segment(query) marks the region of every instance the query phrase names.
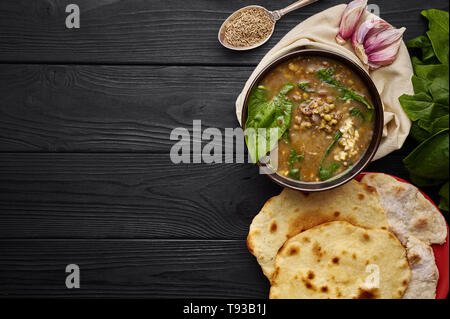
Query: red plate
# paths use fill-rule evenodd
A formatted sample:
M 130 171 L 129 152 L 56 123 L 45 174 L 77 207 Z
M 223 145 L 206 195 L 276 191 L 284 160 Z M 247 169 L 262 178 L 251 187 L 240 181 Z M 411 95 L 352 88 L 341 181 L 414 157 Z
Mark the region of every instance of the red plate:
M 431 245 L 435 256 L 435 260 L 439 273 L 439 278 L 436 293 L 436 299 L 446 299 L 449 291 L 449 228 L 447 223 L 447 235 L 446 242 L 441 245 Z M 419 188 L 419 190 L 424 196 L 428 200 L 440 211 L 437 205 L 423 192 Z M 363 176 L 373 172 L 363 172 L 358 175 L 355 179 L 360 181 Z M 410 183 L 398 177 L 392 175 L 386 174 L 393 177 L 399 181 L 410 184 Z

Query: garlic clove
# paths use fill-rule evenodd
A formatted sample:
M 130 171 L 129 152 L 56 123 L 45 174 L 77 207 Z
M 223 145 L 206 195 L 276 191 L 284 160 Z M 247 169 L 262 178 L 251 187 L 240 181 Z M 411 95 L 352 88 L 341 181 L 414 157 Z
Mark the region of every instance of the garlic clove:
M 339 31 L 336 37 L 336 42 L 340 44 L 345 44 L 347 39 L 351 37 L 359 21 L 362 14 L 365 10 L 367 6 L 367 0 L 354 0 L 348 4 L 342 15 L 339 28 Z
M 368 64 L 370 70 L 375 70 L 381 67 L 381 65 L 374 63 L 369 61 Z
M 375 19 L 370 19 L 363 22 L 354 33 L 352 37 L 352 44 L 354 47 L 360 44 L 364 44 L 366 39 L 375 35 L 385 30 L 392 28 L 390 24 L 381 19 L 377 18 Z
M 356 54 L 361 61 L 366 65 L 368 65 L 368 58 L 365 50 L 364 43 L 367 36 L 376 34 L 391 27 L 390 25 L 383 20 L 379 19 L 370 19 L 363 22 L 357 29 L 353 34 L 352 39 L 352 45 Z
M 352 45 L 357 56 L 370 70 L 374 70 L 386 65 L 391 64 L 395 59 L 398 53 L 399 48 L 402 41 L 402 36 L 406 29 L 404 28 L 396 29 L 384 20 L 377 18 L 364 21 L 354 33 L 352 37 Z
M 367 55 L 369 61 L 374 64 L 377 65 L 384 66 L 389 65 L 394 62 L 397 56 L 400 46 L 402 42 L 402 38 L 398 38 L 397 41 L 382 49 L 371 53 Z
M 364 44 L 366 54 L 369 54 L 375 51 L 378 51 L 395 44 L 398 40 L 402 38 L 403 33 L 405 32 L 406 28 L 402 27 L 403 28 L 397 29 L 393 28 L 382 31 L 372 36 L 368 37 Z
M 359 59 L 363 62 L 364 65 L 367 65 L 368 63 L 368 58 L 365 52 L 364 47 L 362 44 L 356 44 L 358 45 L 354 46 L 354 50 Z

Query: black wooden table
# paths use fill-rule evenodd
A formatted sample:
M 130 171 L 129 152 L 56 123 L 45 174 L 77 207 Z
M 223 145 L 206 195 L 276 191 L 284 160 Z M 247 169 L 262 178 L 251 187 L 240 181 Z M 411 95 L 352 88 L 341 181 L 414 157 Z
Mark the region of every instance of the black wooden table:
M 127 0 L 0 0 L 0 294 L 4 296 L 150 297 L 267 297 L 269 286 L 254 258 L 247 251 L 245 240 L 250 222 L 268 198 L 281 190 L 251 164 L 172 164 L 168 153 L 174 142 L 168 138 L 174 127 L 185 127 L 192 131 L 192 120 L 201 119 L 203 127 L 238 127 L 233 103 L 251 72 L 262 57 L 286 32 L 311 15 L 343 1 L 321 1 L 286 16 L 278 24 L 273 38 L 264 46 L 251 52 L 235 53 L 222 48 L 217 41 L 217 31 L 223 20 L 234 10 L 254 2 L 275 10 L 289 4 L 294 0 L 227 0 Z M 449 10 L 447 0 L 378 0 L 381 16 L 396 26 L 407 26 L 405 38 L 410 39 L 424 33 L 427 27 L 419 11 L 430 8 Z M 403 149 L 371 164 L 369 170 L 386 172 L 408 179 L 401 160 L 414 146 L 409 140 Z M 81 10 L 81 28 L 67 30 L 65 8 L 70 3 L 77 3 Z M 79 265 L 81 272 L 81 289 L 67 289 L 65 267 L 71 263 Z M 434 190 L 427 190 L 435 198 Z

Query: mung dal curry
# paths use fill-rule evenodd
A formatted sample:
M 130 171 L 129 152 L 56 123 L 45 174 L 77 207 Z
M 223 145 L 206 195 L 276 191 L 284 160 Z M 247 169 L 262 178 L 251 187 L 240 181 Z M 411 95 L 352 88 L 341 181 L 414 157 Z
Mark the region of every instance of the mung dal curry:
M 277 173 L 285 177 L 306 182 L 319 182 L 331 179 L 348 170 L 360 159 L 367 149 L 371 141 L 374 129 L 374 110 L 370 94 L 363 81 L 357 74 L 344 64 L 329 58 L 309 56 L 303 56 L 290 59 L 270 70 L 252 91 L 248 100 L 248 116 L 245 124 L 247 145 L 252 159 L 258 161 L 267 153 L 278 146 L 276 166 L 272 152 L 270 165 Z M 276 135 L 270 138 L 271 133 L 258 133 L 260 128 L 271 129 L 275 128 Z M 248 133 L 249 128 L 254 134 Z

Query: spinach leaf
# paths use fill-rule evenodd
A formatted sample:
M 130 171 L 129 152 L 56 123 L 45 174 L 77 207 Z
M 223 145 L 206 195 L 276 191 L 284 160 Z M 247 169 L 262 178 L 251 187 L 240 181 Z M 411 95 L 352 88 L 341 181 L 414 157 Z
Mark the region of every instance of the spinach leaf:
M 422 60 L 414 55 L 411 59 L 415 73 L 412 79 L 415 95 L 402 95 L 399 100 L 404 110 L 413 122 L 411 128 L 410 135 L 421 143 L 403 160 L 413 183 L 420 186 L 436 186 L 445 183 L 440 192 L 441 198 L 440 208 L 448 210 L 449 149 L 449 22 L 448 12 L 432 9 L 421 12 L 429 21 L 429 30 L 426 35 L 415 38 L 407 43 L 408 47 L 421 49 Z
M 329 69 L 324 68 L 317 71 L 317 77 L 322 81 L 330 85 L 330 86 L 339 87 L 340 85 L 339 81 L 338 80 L 334 78 L 335 69 L 333 68 L 327 68 Z
M 444 104 L 449 105 L 449 69 L 448 65 L 440 65 L 418 65 L 414 66 L 414 70 L 416 75 L 422 80 L 423 85 L 425 85 L 425 90 L 421 86 L 417 87 L 420 91 L 428 93 L 432 97 L 435 102 Z
M 431 126 L 431 133 L 434 134 L 440 131 L 445 129 L 449 129 L 449 114 L 443 116 L 438 118 L 434 121 L 433 122 Z
M 413 85 L 414 91 L 415 93 L 424 92 L 428 94 L 429 92 L 429 88 L 428 90 L 429 85 L 429 81 L 425 79 L 419 77 L 415 75 L 413 75 L 411 80 Z
M 424 61 L 428 61 L 436 57 L 431 43 L 427 36 L 420 36 L 418 37 L 413 39 L 407 42 L 406 44 L 408 48 L 414 48 L 421 49 L 422 56 L 422 60 Z
M 414 176 L 426 179 L 441 180 L 448 180 L 449 176 L 449 137 L 448 128 L 433 135 L 423 142 L 406 157 L 403 161 L 408 171 Z
M 334 138 L 330 144 L 327 148 L 322 159 L 321 163 L 319 167 L 319 177 L 322 181 L 327 180 L 333 177 L 334 173 L 341 167 L 341 163 L 335 162 L 331 163 L 328 167 L 324 167 L 324 163 L 326 159 L 330 153 L 333 148 L 337 143 L 342 136 L 342 133 L 339 129 L 335 134 Z
M 314 92 L 314 91 L 310 89 L 310 82 L 300 82 L 299 84 L 298 82 L 298 87 L 304 91 L 309 92 Z
M 444 184 L 440 190 L 439 194 L 441 198 L 440 204 L 439 207 L 440 208 L 444 210 L 449 211 L 449 182 L 448 182 Z
M 300 170 L 297 168 L 290 168 L 289 171 L 288 176 L 293 179 L 300 180 Z
M 422 128 L 418 125 L 418 122 L 413 122 L 411 127 L 409 135 L 419 142 L 422 142 L 427 139 L 430 135 L 430 133 Z
M 359 102 L 365 105 L 369 110 L 373 108 L 365 98 L 359 94 L 349 88 L 345 87 L 342 87 L 338 89 L 341 91 L 341 95 L 340 98 L 345 101 L 350 100 L 358 101 Z
M 335 71 L 334 69 L 330 68 L 326 69 L 321 69 L 317 71 L 317 77 L 324 82 L 331 86 L 335 87 L 340 93 L 340 98 L 345 101 L 350 100 L 358 101 L 363 104 L 369 109 L 373 109 L 372 105 L 362 96 L 351 89 L 343 85 L 333 76 Z
M 417 125 L 431 134 L 437 132 L 432 129 L 433 122 L 437 119 L 448 114 L 449 110 L 449 71 L 448 66 L 436 65 L 416 65 L 414 68 L 416 75 L 413 76 L 412 81 L 416 95 L 402 95 L 399 100 L 407 115 L 414 121 L 418 121 Z
M 350 115 L 360 117 L 364 122 L 366 121 L 366 117 L 365 116 L 359 108 L 351 108 L 349 111 L 349 113 Z
M 248 119 L 253 117 L 258 113 L 259 109 L 269 102 L 268 99 L 269 90 L 265 87 L 261 85 L 260 85 L 255 88 L 254 88 L 249 97 L 248 106 Z
M 442 64 L 449 64 L 449 13 L 441 10 L 432 9 L 428 10 L 422 11 L 422 15 L 426 17 L 429 21 L 429 30 L 427 34 L 433 47 L 433 49 L 437 57 Z
M 259 86 L 253 90 L 249 98 L 248 111 L 248 116 L 245 125 L 245 136 L 247 147 L 249 151 L 251 159 L 256 163 L 270 151 L 275 147 L 278 141 L 290 125 L 292 109 L 293 104 L 285 95 L 294 88 L 294 84 L 286 84 L 274 98 L 270 102 L 267 98 L 268 94 L 266 88 Z
M 293 84 L 289 83 L 287 84 L 285 84 L 282 88 L 279 93 L 279 95 L 285 95 L 289 93 L 295 86 Z
M 289 171 L 288 176 L 294 179 L 300 180 L 300 171 L 299 169 L 294 167 L 294 165 L 298 162 L 296 161 L 300 161 L 304 159 L 304 156 L 302 155 L 297 154 L 295 150 L 293 149 L 291 149 L 289 159 L 288 157 Z
M 431 179 L 427 178 L 420 177 L 413 174 L 410 174 L 410 178 L 413 184 L 414 184 L 421 187 L 427 187 L 438 186 L 442 184 L 442 180 Z
M 285 142 L 289 144 L 290 142 L 289 130 L 287 130 L 283 133 L 282 138 Z
M 437 118 L 447 115 L 449 111 L 448 106 L 440 103 L 435 102 L 429 95 L 423 92 L 418 93 L 412 96 L 404 94 L 405 95 L 400 96 L 399 100 L 405 112 L 412 121 L 417 121 L 419 127 L 431 133 L 431 128 L 433 121 Z
M 328 156 L 332 149 L 337 143 L 342 136 L 342 133 L 339 129 L 335 134 L 333 139 L 329 146 L 328 146 L 326 150 L 322 161 L 324 161 L 327 156 Z
M 297 161 L 300 161 L 304 159 L 304 156 L 300 154 L 300 155 L 296 153 L 297 152 L 293 149 L 290 150 L 290 155 L 288 159 L 289 166 L 292 167 L 294 166 Z
M 319 168 L 319 178 L 323 181 L 327 180 L 332 178 L 334 174 L 341 166 L 341 164 L 337 162 L 332 162 L 328 167 L 324 167 L 322 164 Z

